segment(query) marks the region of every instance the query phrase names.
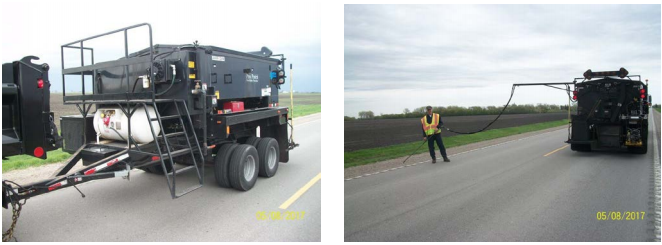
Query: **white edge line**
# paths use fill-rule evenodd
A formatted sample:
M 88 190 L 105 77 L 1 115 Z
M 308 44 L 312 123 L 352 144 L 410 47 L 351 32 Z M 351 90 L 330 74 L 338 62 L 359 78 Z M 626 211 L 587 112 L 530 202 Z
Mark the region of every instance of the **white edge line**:
M 654 149 L 653 153 L 654 153 L 653 159 L 654 169 L 654 178 L 655 176 L 654 185 L 654 192 L 655 190 L 654 196 L 655 214 L 654 218 L 655 222 L 654 224 L 656 237 L 655 241 L 660 242 L 662 235 L 660 227 L 660 219 L 661 215 L 660 210 L 660 160 L 658 151 L 659 151 L 657 144 L 657 138 L 658 136 L 655 123 L 654 116 L 653 112 L 653 117 L 649 117 L 650 121 L 648 126 L 653 128 L 653 143 Z

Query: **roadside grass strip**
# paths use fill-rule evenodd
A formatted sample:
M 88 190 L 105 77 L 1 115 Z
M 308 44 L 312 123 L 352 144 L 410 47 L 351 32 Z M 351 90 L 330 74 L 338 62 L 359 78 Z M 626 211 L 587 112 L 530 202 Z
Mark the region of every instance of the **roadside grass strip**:
M 321 111 L 321 104 L 300 105 L 295 104 L 294 107 L 293 112 L 293 116 L 294 118 L 313 114 L 322 112 Z M 285 105 L 288 106 L 289 108 L 289 105 Z
M 29 167 L 55 163 L 61 162 L 69 158 L 70 154 L 59 149 L 58 150 L 48 151 L 47 154 L 47 159 L 43 159 L 38 158 L 28 155 L 19 155 L 7 157 L 7 160 L 2 160 L 2 171 L 7 172 L 12 170 L 29 168 Z
M 568 119 L 546 122 L 506 128 L 488 130 L 483 132 L 469 135 L 459 135 L 443 138 L 444 144 L 447 149 L 450 148 L 493 139 L 514 135 L 535 131 L 561 126 L 568 124 Z M 399 144 L 385 147 L 365 149 L 354 151 L 344 153 L 344 167 L 346 168 L 374 163 L 392 159 L 409 155 L 415 149 L 424 142 L 421 141 Z M 418 154 L 428 152 L 427 146 L 423 146 L 413 154 Z

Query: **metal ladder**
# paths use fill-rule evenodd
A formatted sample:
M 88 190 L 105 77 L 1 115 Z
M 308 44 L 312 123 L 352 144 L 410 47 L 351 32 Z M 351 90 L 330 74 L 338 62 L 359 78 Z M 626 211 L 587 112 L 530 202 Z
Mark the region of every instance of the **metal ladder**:
M 173 199 L 180 197 L 202 187 L 204 178 L 204 157 L 197 136 L 194 131 L 192 122 L 186 102 L 185 100 L 165 99 L 167 100 L 160 99 L 141 103 L 145 111 L 154 141 L 167 182 L 169 188 Z M 200 184 L 188 188 L 180 193 L 176 193 L 176 175 L 186 172 L 195 169 Z M 171 120 L 178 118 L 182 126 L 182 131 L 166 134 L 163 125 L 162 120 Z M 185 155 L 189 153 L 193 161 L 193 165 L 177 170 L 174 165 L 173 157 Z M 161 116 L 157 107 L 158 103 L 171 103 L 175 105 L 177 114 L 171 115 Z M 171 145 L 167 137 L 179 137 L 183 135 L 186 139 L 187 145 L 183 149 L 171 150 Z M 187 131 L 186 125 L 182 116 L 186 117 L 189 126 L 193 135 L 193 140 L 195 140 L 195 150 L 191 144 L 189 134 Z M 155 111 L 156 117 L 151 117 L 147 107 L 148 103 L 152 105 Z M 155 132 L 151 122 L 158 121 L 161 132 Z M 158 137 L 159 133 L 161 138 L 164 142 L 166 151 L 162 152 Z M 198 152 L 200 157 L 201 162 L 197 163 L 194 151 Z M 166 163 L 167 159 L 172 171 L 168 173 Z M 185 114 L 182 114 L 179 103 L 183 105 Z

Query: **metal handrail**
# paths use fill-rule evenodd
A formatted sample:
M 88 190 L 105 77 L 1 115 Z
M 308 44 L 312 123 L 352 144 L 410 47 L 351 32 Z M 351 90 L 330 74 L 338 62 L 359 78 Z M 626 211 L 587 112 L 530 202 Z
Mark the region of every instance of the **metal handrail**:
M 63 97 L 63 101 L 66 94 L 66 86 L 64 62 L 64 48 L 77 48 L 81 50 L 81 66 L 75 69 L 81 71 L 81 78 L 82 94 L 85 95 L 85 86 L 84 73 L 81 68 L 94 67 L 94 59 L 92 54 L 92 64 L 88 66 L 84 66 L 84 50 L 94 50 L 91 48 L 83 46 L 85 41 L 87 41 L 112 34 L 122 32 L 124 33 L 125 58 L 128 58 L 128 30 L 144 26 L 147 26 L 149 31 L 150 68 L 150 70 L 153 70 L 153 64 L 154 56 L 153 47 L 152 28 L 149 23 L 142 23 L 126 27 L 89 37 L 65 44 L 61 46 L 62 79 Z M 150 85 L 152 88 L 152 93 L 155 93 L 153 74 L 150 71 Z M 129 93 L 128 89 L 130 80 L 127 75 L 127 93 Z M 128 74 L 128 65 L 124 65 L 126 74 Z M 80 43 L 80 47 L 72 46 L 72 45 Z M 94 82 L 96 74 L 92 73 Z M 85 101 L 83 98 L 82 102 L 84 105 Z M 90 69 L 88 71 L 92 71 L 95 69 Z M 155 98 L 153 95 L 152 97 L 153 101 Z

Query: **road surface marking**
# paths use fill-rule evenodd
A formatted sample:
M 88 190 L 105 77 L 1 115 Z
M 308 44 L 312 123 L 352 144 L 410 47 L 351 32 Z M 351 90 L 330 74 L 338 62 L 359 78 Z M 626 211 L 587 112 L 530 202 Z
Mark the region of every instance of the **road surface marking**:
M 555 150 L 544 155 L 544 157 L 546 157 L 552 154 L 565 148 L 569 146 L 570 145 L 566 145 L 562 147 Z
M 286 209 L 301 196 L 311 187 L 321 179 L 321 171 L 319 174 L 312 179 L 305 185 L 301 188 L 278 208 L 282 209 Z
M 660 169 L 659 147 L 657 144 L 657 140 L 655 136 L 658 136 L 658 133 L 656 129 L 655 121 L 654 117 L 655 113 L 653 113 L 653 117 L 649 117 L 649 129 L 652 125 L 653 136 L 653 154 L 654 182 L 654 201 L 655 209 L 654 216 L 655 224 L 654 222 L 655 237 L 654 241 L 658 242 L 662 239 L 662 235 L 660 227 L 661 222 L 660 199 L 661 201 L 660 192 L 660 178 L 661 180 Z
M 321 120 L 322 119 L 318 119 L 316 120 L 310 121 L 299 124 L 295 124 L 295 126 L 300 126 L 308 124 L 315 122 L 317 122 Z
M 502 145 L 507 144 L 514 142 L 523 140 L 534 137 L 549 134 L 563 129 L 558 129 L 560 130 L 551 131 L 539 134 L 537 134 L 518 139 L 516 139 L 500 143 L 479 148 L 453 154 L 449 155 L 449 157 L 455 156 L 472 152 Z M 344 179 L 344 181 L 348 181 L 365 177 L 372 175 L 404 168 L 409 167 L 415 166 L 424 163 L 429 162 L 432 160 L 427 160 L 425 161 L 419 162 L 411 164 L 405 165 L 391 169 L 388 171 L 383 171 L 366 174 L 360 175 L 355 177 Z M 425 153 L 420 153 L 423 154 Z

